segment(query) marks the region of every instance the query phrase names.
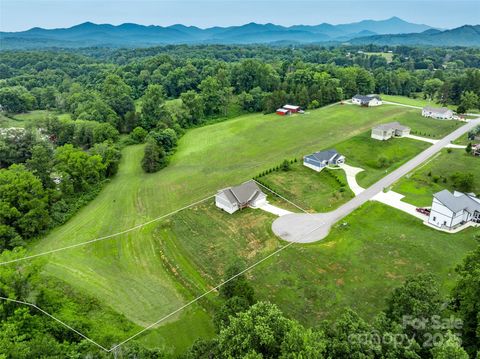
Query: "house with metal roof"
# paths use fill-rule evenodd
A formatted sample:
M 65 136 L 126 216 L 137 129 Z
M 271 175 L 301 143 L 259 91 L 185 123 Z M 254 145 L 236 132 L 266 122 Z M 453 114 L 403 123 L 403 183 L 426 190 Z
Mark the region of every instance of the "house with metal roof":
M 317 152 L 303 157 L 303 165 L 316 171 L 319 172 L 324 168 L 328 166 L 336 166 L 341 164 L 345 162 L 345 156 L 341 155 L 334 149 L 329 149 L 331 150 Z
M 225 188 L 226 189 L 219 190 L 215 196 L 215 203 L 217 207 L 222 209 L 231 214 L 246 207 L 257 208 L 266 203 L 266 195 L 261 190 L 255 181 L 251 180 L 238 186 Z
M 480 223 L 480 199 L 476 197 L 473 193 L 451 192 L 447 190 L 443 190 L 434 194 L 431 211 L 429 216 L 428 223 L 439 228 L 449 229 L 453 229 L 461 225 L 470 221 L 477 223 Z
M 358 94 L 352 97 L 352 103 L 360 106 L 364 106 L 369 107 L 378 106 L 382 104 L 382 100 L 381 100 L 380 96 L 372 94 L 368 95 L 362 95 Z
M 448 120 L 452 119 L 454 115 L 453 111 L 445 107 L 437 108 L 427 106 L 422 109 L 422 116 L 427 117 L 433 118 L 435 119 Z
M 377 126 L 373 128 L 371 134 L 371 138 L 379 140 L 387 140 L 393 137 L 403 137 L 410 134 L 411 129 L 409 127 L 401 125 L 399 122 L 389 122 L 391 123 L 382 124 Z

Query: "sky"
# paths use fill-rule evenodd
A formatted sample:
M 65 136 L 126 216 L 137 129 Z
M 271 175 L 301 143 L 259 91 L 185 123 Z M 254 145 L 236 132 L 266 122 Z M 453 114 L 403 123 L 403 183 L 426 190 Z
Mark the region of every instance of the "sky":
M 202 1 L 198 0 L 69 0 L 0 0 L 0 31 L 22 31 L 33 27 L 54 28 L 69 27 L 83 22 L 108 23 L 116 25 L 127 22 L 148 25 L 157 25 L 166 26 L 178 23 L 203 27 L 241 25 L 249 22 L 266 23 L 270 22 L 281 25 L 308 24 L 319 24 L 325 22 L 333 24 L 347 23 L 369 19 L 381 20 L 396 16 L 410 22 L 421 23 L 440 28 L 452 28 L 467 24 L 480 24 L 480 0 L 469 1 L 443 0 L 355 0 L 319 0 L 315 1 L 293 0 L 261 0 L 257 1 L 223 0 Z

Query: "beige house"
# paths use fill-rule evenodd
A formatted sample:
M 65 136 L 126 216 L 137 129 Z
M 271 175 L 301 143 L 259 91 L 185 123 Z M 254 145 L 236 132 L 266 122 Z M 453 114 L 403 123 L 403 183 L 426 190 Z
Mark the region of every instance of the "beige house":
M 238 186 L 225 188 L 217 192 L 215 196 L 215 202 L 216 206 L 231 214 L 246 207 L 257 208 L 267 203 L 265 194 L 260 189 L 253 179 Z
M 390 123 L 382 124 L 373 128 L 371 134 L 371 138 L 379 140 L 387 140 L 393 137 L 403 137 L 410 134 L 410 128 L 402 125 L 398 122 L 392 122 Z

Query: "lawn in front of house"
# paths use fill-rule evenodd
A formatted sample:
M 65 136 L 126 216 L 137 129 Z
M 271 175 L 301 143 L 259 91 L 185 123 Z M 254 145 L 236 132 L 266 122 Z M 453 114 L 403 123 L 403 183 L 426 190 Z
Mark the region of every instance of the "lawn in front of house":
M 437 192 L 446 189 L 451 191 L 458 190 L 452 177 L 456 173 L 472 173 L 474 178 L 472 187 L 469 191 L 480 194 L 480 157 L 475 157 L 466 153 L 464 149 L 444 149 L 441 153 L 422 166 L 412 173 L 403 178 L 393 186 L 393 190 L 406 196 L 403 201 L 419 206 L 430 206 L 432 202 L 432 195 Z
M 446 107 L 441 104 L 433 100 L 424 99 L 422 93 L 417 93 L 415 97 L 408 97 L 396 95 L 390 95 L 382 94 L 381 97 L 383 100 L 413 106 L 423 107 L 427 106 L 436 107 Z M 456 106 L 452 105 L 445 106 L 451 108 L 452 110 L 456 110 Z
M 340 153 L 346 157 L 346 163 L 352 166 L 364 169 L 364 171 L 357 174 L 356 179 L 360 186 L 366 188 L 397 168 L 431 145 L 425 142 L 406 138 L 395 138 L 385 141 L 381 141 L 371 138 L 371 131 L 353 137 L 335 145 L 335 149 Z
M 351 199 L 354 195 L 349 188 L 346 180 L 344 171 L 339 169 L 323 169 L 320 173 L 302 165 L 304 160 L 300 159 L 298 161 L 290 165 L 290 169 L 286 171 L 279 169 L 257 178 L 258 181 L 283 197 L 294 203 L 305 210 L 313 212 L 327 212 L 333 210 Z

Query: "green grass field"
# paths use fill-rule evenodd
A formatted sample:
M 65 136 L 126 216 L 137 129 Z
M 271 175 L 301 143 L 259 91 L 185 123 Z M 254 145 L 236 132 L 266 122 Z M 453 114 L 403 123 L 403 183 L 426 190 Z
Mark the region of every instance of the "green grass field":
M 384 100 L 413 106 L 417 106 L 422 107 L 426 106 L 443 107 L 443 105 L 435 101 L 431 101 L 423 99 L 422 94 L 417 94 L 416 98 L 407 97 L 403 96 L 392 95 L 388 95 L 382 94 L 381 96 Z M 453 109 L 451 110 L 456 110 L 456 106 L 452 105 L 448 105 L 447 107 Z
M 393 53 L 383 52 L 364 52 L 367 56 L 371 56 L 373 55 L 380 56 L 385 58 L 387 62 L 388 63 L 392 62 L 393 58 Z
M 368 130 L 375 124 L 397 120 L 423 126 L 416 118 L 415 110 L 397 106 L 385 106 L 367 109 L 354 106 L 333 106 L 313 111 L 303 116 L 280 117 L 274 114 L 270 115 L 252 114 L 188 131 L 181 139 L 168 167 L 155 174 L 145 174 L 140 167 L 143 145 L 129 146 L 124 149 L 119 172 L 94 200 L 82 209 L 70 220 L 31 246 L 32 254 L 77 243 L 124 230 L 175 210 L 211 195 L 219 188 L 240 183 L 279 163 L 285 158 L 299 158 L 307 153 L 329 147 Z M 180 229 L 188 233 L 187 228 L 174 229 L 171 236 L 162 235 L 162 223 L 154 223 L 130 233 L 80 248 L 49 255 L 45 273 L 66 281 L 76 289 L 93 296 L 138 325 L 147 325 L 181 306 L 198 293 L 211 287 L 215 272 L 209 276 L 199 264 L 198 252 L 188 253 L 180 247 Z M 143 340 L 151 343 L 160 340 L 180 351 L 200 335 L 210 336 L 213 330 L 205 308 L 215 303 L 213 298 L 212 303 L 191 306 L 189 310 L 172 317 L 162 326 L 146 335 Z M 269 225 L 261 221 L 255 233 L 260 238 L 245 237 L 232 247 L 225 250 L 231 256 L 240 253 L 254 256 L 266 253 L 279 244 L 272 239 L 261 239 Z M 291 286 L 302 285 L 306 291 L 318 283 L 314 279 L 309 286 L 301 279 L 307 275 L 301 272 L 288 274 L 300 278 Z M 205 237 L 213 252 L 224 249 L 217 239 L 207 233 Z M 279 282 L 273 281 L 264 288 L 285 287 L 285 293 L 292 293 L 286 277 Z M 197 231 L 197 227 L 213 228 L 209 220 L 204 223 L 193 223 L 190 230 Z M 232 228 L 223 234 L 224 238 L 236 238 L 238 228 Z M 455 262 L 465 251 L 463 247 L 459 247 L 457 256 L 450 256 L 450 261 Z M 435 133 L 448 133 L 450 129 L 439 125 Z M 273 298 L 284 304 L 283 292 Z M 371 285 L 384 286 L 371 278 Z M 253 239 L 258 246 L 248 248 Z M 190 240 L 190 246 L 198 245 L 196 240 Z M 176 276 L 179 267 L 185 275 Z M 396 231 L 394 222 L 389 230 Z M 295 306 L 300 302 L 293 300 L 291 304 Z M 230 253 L 238 245 L 238 252 Z M 218 256 L 225 262 L 225 254 Z M 224 268 L 217 262 L 214 267 Z M 201 258 L 204 264 L 210 259 Z
M 357 175 L 358 184 L 364 188 L 368 187 L 409 160 L 422 151 L 430 146 L 428 143 L 421 141 L 405 138 L 399 139 L 393 139 L 386 141 L 379 141 L 371 138 L 369 131 L 337 144 L 335 147 L 339 152 L 346 156 L 346 163 L 352 166 L 365 169 Z
M 45 119 L 49 114 L 55 115 L 62 119 L 69 119 L 71 118 L 70 114 L 64 113 L 57 113 L 52 111 L 44 110 L 35 110 L 30 112 L 11 115 L 6 116 L 0 113 L 0 128 L 19 127 L 24 127 L 28 124 L 36 121 Z
M 349 190 L 343 170 L 330 170 L 326 169 L 319 173 L 307 168 L 302 165 L 302 158 L 298 158 L 299 162 L 293 164 L 291 170 L 287 172 L 279 170 L 260 177 L 260 181 L 284 197 L 292 201 L 304 209 L 316 212 L 325 212 L 333 210 L 353 197 L 353 193 Z M 378 141 L 370 137 L 370 130 L 332 146 L 340 153 L 346 157 L 346 163 L 352 166 L 363 168 L 365 170 L 357 175 L 357 182 L 365 188 L 371 185 L 422 151 L 430 146 L 428 143 L 411 139 L 393 139 L 389 141 Z
M 318 325 L 319 320 L 335 317 L 346 305 L 354 308 L 368 320 L 384 307 L 385 297 L 409 275 L 427 271 L 433 272 L 439 279 L 445 292 L 450 289 L 455 277 L 454 268 L 468 251 L 474 249 L 477 243 L 473 236 L 480 234 L 480 230 L 471 229 L 455 235 L 438 232 L 423 225 L 418 219 L 376 202 L 369 202 L 334 227 L 330 235 L 322 242 L 305 245 L 295 244 L 252 270 L 248 274 L 259 298 L 279 304 L 285 312 L 308 325 Z M 230 216 L 209 204 L 180 212 L 158 227 L 156 235 L 164 241 L 176 243 L 176 251 L 183 253 L 187 261 L 180 262 L 176 268 L 178 277 L 192 278 L 191 264 L 206 278 L 215 283 L 221 280 L 224 267 L 240 257 L 248 265 L 278 248 L 280 242 L 272 233 L 269 227 L 272 218 L 258 210 L 247 210 Z
M 452 175 L 457 172 L 474 174 L 474 184 L 471 191 L 480 195 L 480 178 L 478 175 L 480 172 L 480 158 L 469 155 L 462 149 L 455 149 L 450 152 L 444 150 L 430 161 L 415 171 L 399 181 L 393 188 L 393 190 L 405 195 L 404 201 L 411 203 L 418 206 L 430 206 L 432 201 L 433 194 L 444 189 L 448 189 L 452 191 L 456 189 L 451 178 Z
M 353 197 L 353 193 L 349 189 L 343 170 L 333 170 L 325 169 L 318 173 L 304 166 L 301 159 L 299 161 L 291 165 L 291 169 L 287 172 L 281 171 L 276 171 L 261 177 L 259 181 L 264 184 L 277 193 L 286 198 L 305 210 L 313 212 L 325 212 L 333 210 Z

